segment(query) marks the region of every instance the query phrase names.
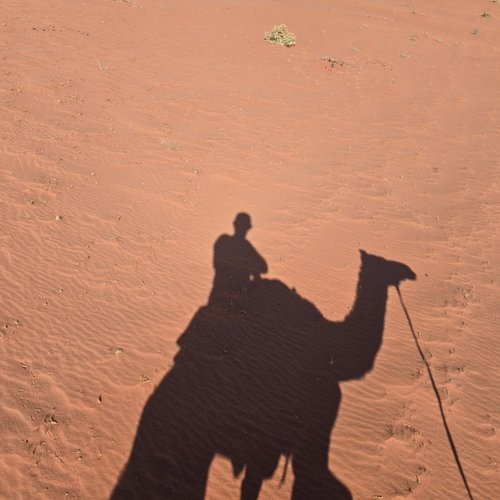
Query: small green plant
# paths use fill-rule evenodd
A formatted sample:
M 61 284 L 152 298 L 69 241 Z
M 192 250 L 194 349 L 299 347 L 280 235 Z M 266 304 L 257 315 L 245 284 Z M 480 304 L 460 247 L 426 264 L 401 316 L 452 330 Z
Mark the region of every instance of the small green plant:
M 264 39 L 272 43 L 288 47 L 294 46 L 296 43 L 295 35 L 288 31 L 287 27 L 283 24 L 279 24 L 274 26 L 271 32 L 265 33 Z

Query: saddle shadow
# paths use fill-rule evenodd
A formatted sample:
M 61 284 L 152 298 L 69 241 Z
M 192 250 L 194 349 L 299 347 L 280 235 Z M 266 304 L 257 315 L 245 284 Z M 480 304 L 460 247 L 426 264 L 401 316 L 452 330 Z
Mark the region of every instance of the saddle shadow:
M 406 279 L 414 280 L 416 276 L 408 266 L 361 251 L 361 265 L 355 301 L 350 313 L 342 322 L 327 321 L 316 307 L 280 281 L 260 278 L 260 274 L 267 271 L 267 264 L 245 238 L 251 222 L 239 214 L 235 221 L 235 236 L 221 236 L 215 246 L 214 264 L 216 273 L 209 303 L 199 309 L 178 341 L 179 349 L 174 365 L 149 399 L 142 414 L 131 454 L 112 495 L 112 499 L 152 498 L 192 500 L 204 498 L 210 464 L 217 453 L 231 460 L 235 478 L 245 471 L 240 494 L 243 500 L 257 499 L 263 482 L 275 473 L 281 454 L 290 460 L 294 477 L 292 495 L 293 500 L 352 499 L 349 489 L 328 469 L 328 454 L 331 434 L 341 401 L 340 382 L 361 378 L 372 369 L 382 341 L 388 289 Z M 246 230 L 238 232 L 240 222 Z

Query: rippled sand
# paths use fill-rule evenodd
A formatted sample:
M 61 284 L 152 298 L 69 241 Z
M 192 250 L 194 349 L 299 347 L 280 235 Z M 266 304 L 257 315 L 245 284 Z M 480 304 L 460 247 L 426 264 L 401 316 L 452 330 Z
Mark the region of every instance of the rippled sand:
M 343 322 L 356 297 L 361 250 L 409 265 L 419 278 L 400 287 L 424 354 L 431 367 L 457 453 L 474 499 L 500 498 L 500 373 L 499 369 L 500 113 L 500 6 L 490 2 L 356 1 L 233 2 L 229 0 L 169 2 L 163 0 L 22 2 L 2 1 L 0 32 L 0 498 L 109 498 L 128 460 L 144 406 L 174 365 L 179 338 L 210 294 L 213 277 L 213 244 L 222 233 L 231 233 L 234 216 L 243 210 L 251 215 L 253 227 L 247 237 L 269 265 L 268 279 L 279 280 L 313 305 L 329 322 Z M 394 287 L 389 289 L 382 343 L 372 370 L 361 379 L 341 382 L 342 401 L 330 441 L 329 468 L 356 498 L 467 498 L 430 382 Z M 206 493 L 207 499 L 238 498 L 243 472 L 235 478 L 230 461 L 220 452 L 210 464 Z M 259 499 L 290 499 L 294 475 L 283 454 L 272 477 L 264 482 Z M 286 23 L 297 38 L 297 46 L 288 49 L 264 42 L 263 35 L 277 23 Z M 304 396 L 291 383 L 287 401 Z M 254 356 L 267 356 L 258 343 L 252 346 Z

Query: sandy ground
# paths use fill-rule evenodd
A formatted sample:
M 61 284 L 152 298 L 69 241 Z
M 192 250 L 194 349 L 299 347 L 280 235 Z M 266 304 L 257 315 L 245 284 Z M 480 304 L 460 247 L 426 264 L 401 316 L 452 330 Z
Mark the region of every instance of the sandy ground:
M 4 0 L 0 12 L 0 498 L 108 498 L 130 454 L 143 407 L 174 363 L 179 338 L 199 308 L 206 304 L 213 281 L 212 245 L 222 233 L 231 233 L 234 216 L 241 211 L 251 214 L 253 227 L 247 238 L 269 265 L 267 276 L 294 288 L 330 321 L 342 321 L 354 302 L 361 250 L 410 265 L 419 279 L 401 284 L 403 298 L 436 382 L 460 462 L 475 499 L 500 499 L 499 245 L 500 241 L 500 6 L 485 0 L 280 1 L 48 0 L 43 2 Z M 356 498 L 467 498 L 425 366 L 418 353 L 395 289 L 390 287 L 382 343 L 372 370 L 360 379 L 341 383 L 343 398 L 329 445 L 329 467 Z M 206 499 L 237 498 L 243 475 L 234 477 L 227 457 L 217 453 L 209 468 Z M 294 475 L 290 468 L 282 486 L 284 455 L 272 477 L 265 481 L 259 498 L 290 499 Z M 284 22 L 297 36 L 297 46 L 288 49 L 264 42 L 263 33 Z

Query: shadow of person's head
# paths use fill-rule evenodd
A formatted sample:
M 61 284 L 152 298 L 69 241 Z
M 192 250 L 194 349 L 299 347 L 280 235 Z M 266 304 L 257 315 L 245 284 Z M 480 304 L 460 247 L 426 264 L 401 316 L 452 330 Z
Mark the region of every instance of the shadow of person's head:
M 235 231 L 235 237 L 245 239 L 246 235 L 251 228 L 252 227 L 251 222 L 251 217 L 246 213 L 242 212 L 237 214 L 235 219 L 233 223 Z

